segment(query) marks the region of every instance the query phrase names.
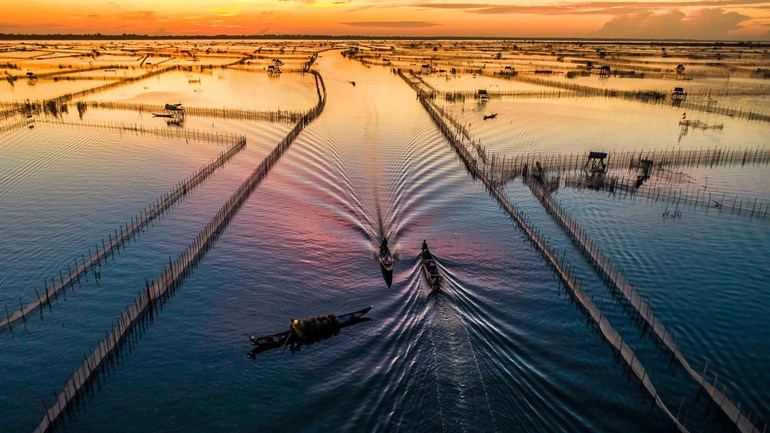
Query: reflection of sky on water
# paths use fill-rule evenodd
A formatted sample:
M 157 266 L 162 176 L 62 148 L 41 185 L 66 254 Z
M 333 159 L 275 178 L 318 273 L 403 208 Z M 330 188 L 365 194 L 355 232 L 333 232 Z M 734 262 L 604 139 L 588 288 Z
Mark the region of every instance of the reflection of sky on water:
M 584 431 L 661 431 L 672 427 L 613 359 L 612 350 L 585 325 L 585 315 L 566 297 L 539 255 L 481 185 L 469 175 L 404 82 L 384 68 L 366 68 L 331 51 L 318 58 L 330 95 L 325 111 L 301 135 L 250 197 L 208 254 L 119 365 L 73 418 L 72 431 L 100 431 L 107 425 L 119 431 L 232 431 L 247 430 L 342 431 L 454 431 L 563 431 L 566 425 Z M 766 351 L 753 350 L 768 344 L 762 329 L 766 235 L 762 222 L 694 210 L 678 221 L 661 221 L 662 205 L 564 189 L 557 194 L 652 302 L 660 319 L 677 332 L 697 369 L 708 359 L 743 403 L 764 416 L 767 412 Z M 51 274 L 86 247 L 159 193 L 147 185 L 159 179 L 174 183 L 222 147 L 153 140 L 98 131 L 45 128 L 32 130 L 42 138 L 29 143 L 0 136 L 0 148 L 19 169 L 8 189 L 38 191 L 17 196 L 16 204 L 36 208 L 34 221 L 23 211 L 11 224 L 51 238 L 28 243 L 10 234 L 2 244 L 11 257 L 0 265 L 9 282 L 0 285 L 9 304 L 34 281 Z M 39 399 L 62 382 L 144 284 L 183 248 L 291 126 L 190 117 L 185 127 L 247 134 L 247 148 L 102 268 L 101 285 L 84 282 L 23 331 L 1 334 L 0 368 L 7 372 L 0 381 L 0 430 L 29 430 L 39 418 Z M 447 105 L 482 143 L 501 154 L 575 152 L 603 149 L 665 148 L 677 145 L 681 109 L 616 100 L 532 98 Z M 315 91 L 308 77 L 288 74 L 272 81 L 263 74 L 213 70 L 211 74 L 173 73 L 93 97 L 161 103 L 176 96 L 189 105 L 215 106 L 222 100 L 243 108 L 274 109 L 273 102 L 297 100 L 301 110 L 315 103 Z M 705 431 L 720 430 L 690 380 L 671 368 L 669 359 L 636 326 L 525 187 L 514 180 L 505 191 L 557 247 L 565 250 L 590 294 L 595 295 L 648 368 L 664 402 L 705 423 Z M 294 353 L 276 351 L 247 361 L 248 335 L 280 331 L 289 318 L 355 310 L 373 304 L 372 321 Z M 762 145 L 766 124 L 691 114 L 687 117 L 725 123 L 722 131 L 691 131 L 677 147 Z M 689 169 L 693 183 L 708 180 L 709 188 L 735 189 L 766 196 L 766 168 Z M 446 292 L 429 298 L 416 258 L 421 240 L 427 239 L 446 277 Z M 385 286 L 375 256 L 379 233 L 389 233 L 396 260 L 392 287 Z M 88 110 L 85 120 L 127 121 L 162 127 L 162 120 L 124 111 Z M 75 196 L 67 190 L 91 183 L 97 193 L 75 201 L 84 208 L 45 213 L 46 207 Z M 28 277 L 15 274 L 13 256 L 29 251 L 36 268 Z M 115 153 L 114 143 L 125 144 L 130 158 Z M 91 196 L 129 203 L 123 209 Z M 753 334 L 744 342 L 731 342 L 745 331 Z M 500 112 L 494 121 L 481 120 L 489 112 Z M 32 173 L 58 177 L 45 182 Z

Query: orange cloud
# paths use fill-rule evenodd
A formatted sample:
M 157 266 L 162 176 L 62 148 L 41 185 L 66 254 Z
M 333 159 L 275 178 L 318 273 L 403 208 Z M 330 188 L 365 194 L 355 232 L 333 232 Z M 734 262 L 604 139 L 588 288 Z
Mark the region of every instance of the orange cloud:
M 232 35 L 268 33 L 289 34 L 373 35 L 528 37 L 661 37 L 727 39 L 767 38 L 766 20 L 770 19 L 770 0 L 694 0 L 689 2 L 628 0 L 624 1 L 578 0 L 566 2 L 555 0 L 539 4 L 533 1 L 461 1 L 395 0 L 391 2 L 371 0 L 230 0 L 215 7 L 188 0 L 116 0 L 106 4 L 83 0 L 26 0 L 5 5 L 0 23 L 0 33 L 104 33 Z
M 661 14 L 646 13 L 634 14 L 625 14 L 613 18 L 594 34 L 598 37 L 619 38 L 690 39 L 700 39 L 719 40 L 729 38 L 731 32 L 740 29 L 742 23 L 748 21 L 750 17 L 734 12 L 726 12 L 721 9 L 704 9 L 696 11 L 689 15 L 682 12 L 678 9 L 673 9 Z
M 234 16 L 238 14 L 238 12 L 233 9 L 229 8 L 219 7 L 217 8 L 213 8 L 209 10 L 211 12 L 220 17 L 225 17 Z

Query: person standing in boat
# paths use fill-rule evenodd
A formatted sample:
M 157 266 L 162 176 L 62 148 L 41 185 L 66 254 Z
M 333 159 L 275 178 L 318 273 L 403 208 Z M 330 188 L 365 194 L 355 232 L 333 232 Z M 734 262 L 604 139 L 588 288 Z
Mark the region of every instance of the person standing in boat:
M 422 245 L 422 258 L 425 259 L 431 259 L 432 257 L 427 244 L 426 240 L 423 240 Z
M 303 337 L 300 320 L 296 319 L 293 319 L 290 324 L 290 329 L 291 333 L 295 335 L 297 338 L 302 339 Z

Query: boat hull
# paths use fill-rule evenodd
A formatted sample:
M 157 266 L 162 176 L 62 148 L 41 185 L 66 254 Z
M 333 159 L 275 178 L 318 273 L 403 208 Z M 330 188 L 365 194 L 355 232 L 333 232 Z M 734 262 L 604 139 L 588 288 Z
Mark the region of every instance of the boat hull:
M 422 268 L 422 272 L 431 290 L 440 290 L 441 286 L 441 278 L 437 271 L 432 271 L 430 267 L 423 263 Z
M 256 347 L 247 354 L 251 359 L 258 353 L 267 350 L 285 346 L 293 346 L 310 343 L 323 339 L 336 334 L 336 332 L 329 333 L 329 335 L 324 335 L 319 338 L 310 339 L 300 338 L 288 330 L 285 331 L 260 337 L 252 336 L 250 339 L 251 344 Z M 336 317 L 339 323 L 337 330 L 369 319 L 363 317 L 370 311 L 372 307 L 368 307 L 354 312 L 342 314 Z
M 387 246 L 382 246 L 378 257 L 382 273 L 388 287 L 390 287 L 392 283 L 393 271 L 393 265 L 394 261 L 391 252 Z
M 392 266 L 388 269 L 381 265 L 381 272 L 384 279 L 388 287 L 391 287 L 393 279 L 393 273 Z
M 392 272 L 393 268 L 393 261 L 390 255 L 387 256 L 389 257 L 385 258 L 380 257 L 380 259 L 379 259 L 381 267 L 385 270 L 389 272 Z
M 431 290 L 439 290 L 441 287 L 441 277 L 436 263 L 432 254 L 429 250 L 426 243 L 424 244 L 421 256 L 421 264 L 422 272 Z

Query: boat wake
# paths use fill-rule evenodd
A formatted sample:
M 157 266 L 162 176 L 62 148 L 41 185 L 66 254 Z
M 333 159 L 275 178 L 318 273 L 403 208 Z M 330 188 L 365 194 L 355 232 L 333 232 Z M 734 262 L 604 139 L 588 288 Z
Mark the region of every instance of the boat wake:
M 433 354 L 439 390 L 439 400 L 451 402 L 452 408 L 451 413 L 458 417 L 453 422 L 465 432 L 470 427 L 472 431 L 498 431 L 496 419 L 480 363 L 469 332 L 469 325 L 464 319 L 456 300 L 458 282 L 452 278 L 449 272 L 437 262 L 443 276 L 442 291 L 430 291 L 429 300 L 427 305 L 429 321 L 427 325 L 432 346 L 436 347 L 437 341 L 441 343 Z

